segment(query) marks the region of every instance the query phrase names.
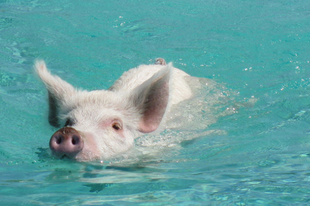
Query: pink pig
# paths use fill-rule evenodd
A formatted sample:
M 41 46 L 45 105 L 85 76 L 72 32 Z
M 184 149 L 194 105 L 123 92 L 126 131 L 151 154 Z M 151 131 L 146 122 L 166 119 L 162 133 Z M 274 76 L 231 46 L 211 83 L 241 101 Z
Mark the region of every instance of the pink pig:
M 182 101 L 190 98 L 192 94 L 191 90 L 185 79 L 189 75 L 169 64 L 167 66 L 164 59 L 158 58 L 154 65 L 142 65 L 126 72 L 107 90 L 97 90 L 93 91 L 77 90 L 70 84 L 63 80 L 59 77 L 51 74 L 46 67 L 44 61 L 36 61 L 35 66 L 36 71 L 48 90 L 49 108 L 49 115 L 48 119 L 50 124 L 55 127 L 64 126 L 53 134 L 50 140 L 50 147 L 52 154 L 59 158 L 65 157 L 79 161 L 90 161 L 98 159 L 108 159 L 129 149 L 134 143 L 134 139 L 146 133 L 150 133 L 164 128 L 165 119 L 169 114 L 170 108 Z

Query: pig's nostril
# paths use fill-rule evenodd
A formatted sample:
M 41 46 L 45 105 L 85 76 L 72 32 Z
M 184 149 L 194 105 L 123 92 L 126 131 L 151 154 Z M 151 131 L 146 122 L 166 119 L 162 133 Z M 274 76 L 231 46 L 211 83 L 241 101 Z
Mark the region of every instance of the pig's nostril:
M 64 137 L 60 135 L 54 137 L 57 144 L 60 145 L 63 141 Z
M 74 135 L 73 134 L 72 139 L 71 141 L 73 145 L 78 145 L 80 142 L 80 137 L 76 135 Z

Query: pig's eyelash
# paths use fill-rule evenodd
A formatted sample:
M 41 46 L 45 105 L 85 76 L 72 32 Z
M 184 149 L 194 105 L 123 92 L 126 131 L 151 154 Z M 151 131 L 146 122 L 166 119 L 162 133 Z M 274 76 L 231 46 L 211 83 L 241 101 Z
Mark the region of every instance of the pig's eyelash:
M 114 123 L 113 121 L 112 128 L 113 128 L 118 131 L 119 130 L 123 129 L 122 128 L 122 126 L 120 122 L 116 121 Z

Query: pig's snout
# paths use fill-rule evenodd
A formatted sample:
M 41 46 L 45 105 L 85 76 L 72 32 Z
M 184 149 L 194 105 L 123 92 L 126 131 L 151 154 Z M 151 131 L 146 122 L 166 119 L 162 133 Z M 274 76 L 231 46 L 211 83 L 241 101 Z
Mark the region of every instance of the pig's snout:
M 83 149 L 84 143 L 83 138 L 82 140 L 81 136 L 78 131 L 73 128 L 69 127 L 64 127 L 54 133 L 50 140 L 50 150 L 51 148 L 53 154 L 58 157 L 60 158 L 67 157 L 74 159 L 77 154 Z

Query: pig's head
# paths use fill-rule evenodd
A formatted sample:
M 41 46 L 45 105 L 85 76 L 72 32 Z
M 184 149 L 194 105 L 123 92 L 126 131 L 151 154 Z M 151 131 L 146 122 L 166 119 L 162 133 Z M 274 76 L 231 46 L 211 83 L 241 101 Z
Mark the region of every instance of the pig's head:
M 133 144 L 135 138 L 142 134 L 155 131 L 159 126 L 162 120 L 169 102 L 169 85 L 171 70 L 169 66 L 165 67 L 143 83 L 135 88 L 131 91 L 111 91 L 107 90 L 85 91 L 78 90 L 57 76 L 51 74 L 47 69 L 44 61 L 37 61 L 35 65 L 36 71 L 44 83 L 48 91 L 49 107 L 49 115 L 48 119 L 50 124 L 55 127 L 62 127 L 51 136 L 50 143 L 50 147 L 54 156 L 61 158 L 66 157 L 80 161 L 89 161 L 97 159 L 107 159 L 115 155 L 123 152 L 129 149 Z

